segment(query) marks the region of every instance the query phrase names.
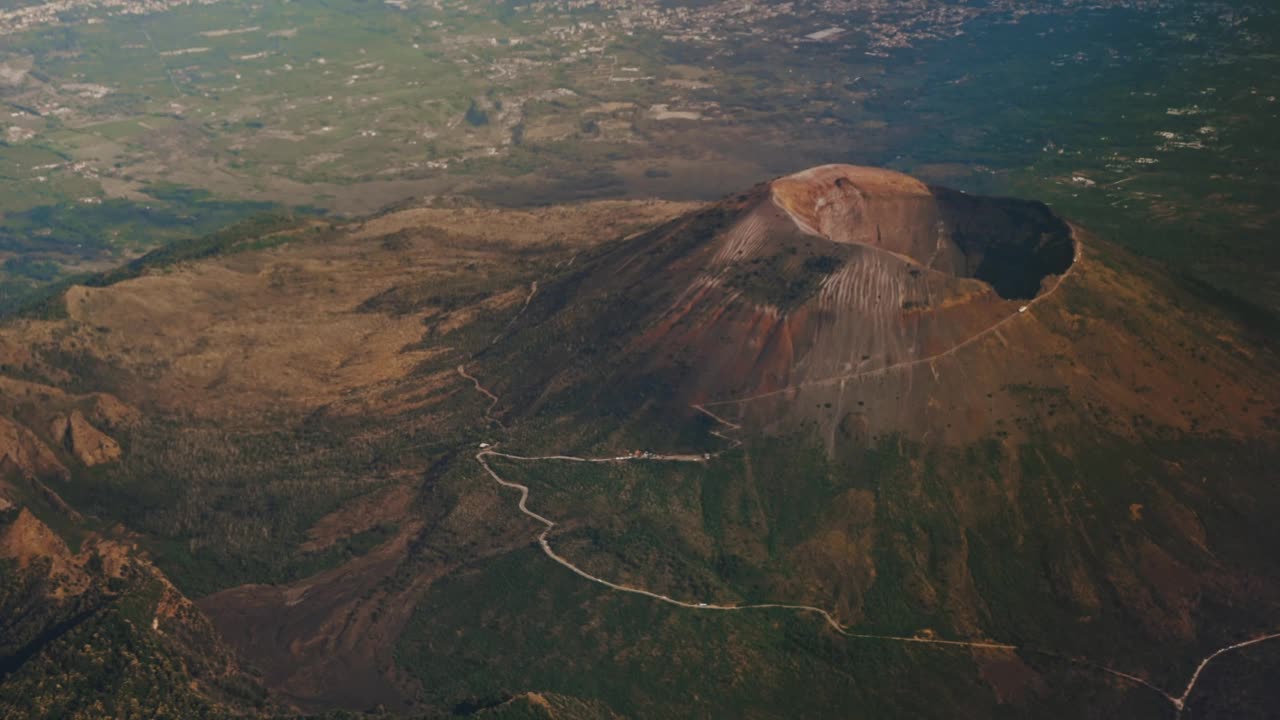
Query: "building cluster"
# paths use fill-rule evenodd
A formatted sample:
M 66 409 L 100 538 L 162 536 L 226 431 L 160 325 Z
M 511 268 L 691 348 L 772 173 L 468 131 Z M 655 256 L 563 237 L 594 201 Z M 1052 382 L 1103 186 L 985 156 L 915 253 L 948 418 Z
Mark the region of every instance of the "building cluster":
M 764 0 L 725 0 L 681 6 L 653 0 L 539 0 L 515 9 L 529 17 L 567 20 L 551 27 L 551 35 L 558 40 L 575 40 L 587 35 L 648 32 L 679 42 L 716 42 L 732 36 L 780 35 L 776 39 L 799 42 L 841 41 L 853 33 L 823 31 L 854 27 L 873 50 L 908 46 L 917 41 L 958 34 L 965 24 L 982 15 L 1004 15 L 1015 21 L 1027 13 L 1077 10 L 1081 6 L 1114 6 L 1143 5 L 1157 0 L 1075 0 L 1064 4 L 1018 0 L 989 0 L 983 3 L 959 3 L 940 0 L 795 0 L 791 2 L 768 2 Z M 29 0 L 29 5 L 0 11 L 0 36 L 73 19 L 92 22 L 111 15 L 146 14 L 194 4 L 213 4 L 224 0 Z M 443 3 L 439 0 L 384 0 L 385 5 L 403 10 L 418 7 L 440 10 L 483 11 L 487 3 Z
M 100 21 L 103 16 L 118 15 L 138 15 L 164 11 L 176 7 L 197 4 L 213 4 L 222 0 L 49 0 L 11 9 L 0 10 L 0 35 L 13 34 L 44 25 L 52 25 L 72 19 L 83 19 L 89 22 Z

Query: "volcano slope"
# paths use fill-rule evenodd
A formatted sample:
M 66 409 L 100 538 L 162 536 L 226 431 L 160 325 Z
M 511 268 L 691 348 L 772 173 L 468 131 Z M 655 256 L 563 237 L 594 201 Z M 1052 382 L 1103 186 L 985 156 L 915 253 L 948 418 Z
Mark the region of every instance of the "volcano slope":
M 1280 533 L 1277 529 L 1277 360 L 1269 338 L 1150 265 L 1029 201 L 970 197 L 883 170 L 828 165 L 775 181 L 640 235 L 580 254 L 572 267 L 544 280 L 518 321 L 467 368 L 497 400 L 491 413 L 515 432 L 508 453 L 607 457 L 638 448 L 662 453 L 704 451 L 708 462 L 592 464 L 485 457 L 499 478 L 530 488 L 529 508 L 557 524 L 548 537 L 557 554 L 595 577 L 692 603 L 798 603 L 826 609 L 855 632 L 1006 642 L 1020 650 L 971 657 L 995 704 L 1036 716 L 1168 716 L 1200 660 L 1223 646 L 1280 631 Z M 1241 694 L 1274 664 L 1280 649 L 1260 643 L 1246 650 L 1257 663 L 1239 677 Z M 1188 714 L 1213 705 L 1196 690 L 1185 699 Z M 419 641 L 464 646 L 419 626 Z M 1124 698 L 1080 690 L 1080 682 L 1109 686 Z M 1263 697 L 1250 706 L 1258 714 L 1277 700 Z M 966 699 L 963 714 L 986 715 Z

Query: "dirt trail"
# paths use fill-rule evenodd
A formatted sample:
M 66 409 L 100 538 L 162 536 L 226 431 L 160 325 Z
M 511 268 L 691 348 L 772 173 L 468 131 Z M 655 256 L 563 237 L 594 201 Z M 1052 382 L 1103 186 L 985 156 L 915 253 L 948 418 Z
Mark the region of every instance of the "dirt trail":
M 529 291 L 519 311 L 514 315 L 501 332 L 494 336 L 490 344 L 495 344 L 504 337 L 522 316 L 528 308 L 539 288 L 538 280 L 533 280 L 530 285 Z
M 1202 672 L 1209 663 L 1220 656 L 1228 652 L 1270 640 L 1280 639 L 1280 633 L 1270 633 L 1242 641 L 1219 649 L 1204 658 L 1198 665 L 1181 695 L 1175 698 L 1166 693 L 1165 695 L 1177 709 L 1176 717 L 1180 718 L 1185 708 L 1185 704 L 1192 692 Z
M 489 399 L 490 403 L 486 408 L 483 415 L 487 421 L 495 424 L 500 428 L 505 429 L 505 425 L 499 420 L 492 416 L 491 412 L 499 402 L 499 398 L 483 386 L 478 379 L 471 375 L 467 372 L 464 365 L 459 365 L 456 370 L 461 376 L 473 383 L 475 389 Z

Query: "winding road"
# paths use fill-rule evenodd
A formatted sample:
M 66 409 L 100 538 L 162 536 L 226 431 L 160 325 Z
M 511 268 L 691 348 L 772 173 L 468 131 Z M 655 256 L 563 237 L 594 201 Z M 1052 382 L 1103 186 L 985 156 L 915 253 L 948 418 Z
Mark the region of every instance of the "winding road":
M 993 641 L 957 640 L 853 632 L 837 620 L 831 612 L 819 607 L 800 604 L 778 603 L 738 604 L 728 605 L 679 599 L 641 588 L 618 583 L 593 575 L 554 551 L 549 536 L 558 523 L 528 508 L 530 487 L 504 478 L 488 463 L 488 458 L 497 457 L 519 462 L 537 462 L 552 461 L 602 464 L 634 462 L 706 462 L 741 444 L 741 440 L 713 430 L 714 435 L 730 442 L 730 447 L 713 454 L 650 454 L 641 457 L 625 456 L 587 458 L 568 455 L 523 456 L 499 451 L 493 447 L 481 449 L 474 457 L 487 474 L 499 485 L 519 491 L 518 510 L 545 526 L 536 539 L 546 557 L 581 577 L 615 591 L 642 596 L 684 609 L 719 612 L 782 610 L 817 615 L 834 631 L 847 638 L 975 649 L 1030 652 L 1080 665 L 1147 688 L 1161 695 L 1175 708 L 1175 718 L 1181 718 L 1187 701 L 1205 667 L 1223 654 L 1269 640 L 1280 639 L 1280 633 L 1265 634 L 1218 649 L 1200 662 L 1181 694 L 1177 696 L 1141 677 L 1086 660 L 1040 649 Z M 503 425 L 489 413 L 498 404 L 498 398 L 460 365 L 458 373 L 473 383 L 477 391 L 490 400 L 484 414 L 487 421 Z M 732 431 L 740 427 L 695 404 L 695 409 L 722 423 Z
M 487 447 L 474 456 L 491 478 L 501 486 L 518 490 L 520 494 L 518 505 L 519 511 L 546 526 L 537 537 L 540 547 L 549 558 L 583 578 L 617 591 L 639 595 L 687 609 L 714 611 L 736 611 L 778 609 L 817 614 L 834 630 L 846 637 L 903 642 L 1005 650 L 1016 650 L 1017 646 L 995 642 L 947 640 L 916 637 L 854 633 L 838 622 L 829 611 L 814 606 L 780 603 L 737 604 L 729 605 L 682 600 L 640 588 L 616 583 L 589 573 L 555 552 L 549 541 L 549 535 L 558 524 L 528 507 L 530 490 L 528 486 L 505 479 L 492 468 L 487 458 L 500 457 L 516 461 L 559 461 L 589 463 L 660 462 L 707 462 L 706 456 L 689 454 L 608 457 L 590 458 L 563 455 L 523 456 L 500 452 Z

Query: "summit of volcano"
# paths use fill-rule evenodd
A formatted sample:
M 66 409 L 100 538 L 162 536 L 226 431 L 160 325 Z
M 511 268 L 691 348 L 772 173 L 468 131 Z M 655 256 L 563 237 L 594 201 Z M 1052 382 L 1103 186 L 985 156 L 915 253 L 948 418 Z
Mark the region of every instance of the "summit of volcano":
M 698 406 L 722 417 L 777 433 L 816 423 L 832 446 L 855 436 L 877 437 L 895 433 L 967 442 L 990 432 L 1024 432 L 1034 424 L 1058 425 L 1068 419 L 1128 433 L 1137 424 L 1244 435 L 1265 430 L 1275 408 L 1259 402 L 1273 388 L 1262 366 L 1275 360 L 1268 348 L 1251 349 L 1248 334 L 1182 289 L 1161 270 L 1076 226 L 1035 201 L 975 196 L 923 183 L 891 170 L 828 164 L 778 179 L 637 236 L 601 247 L 543 285 L 524 318 L 481 357 L 516 353 L 525 366 L 506 389 L 516 412 L 538 407 L 562 390 L 591 391 L 605 408 Z M 1070 395 L 1072 403 L 1045 402 L 1045 393 Z

